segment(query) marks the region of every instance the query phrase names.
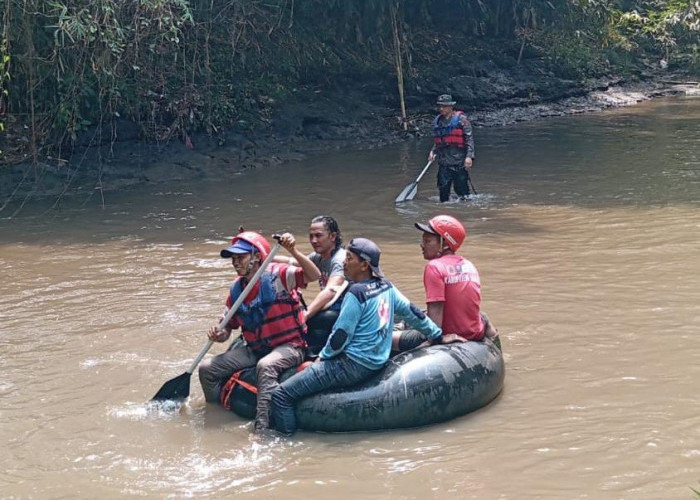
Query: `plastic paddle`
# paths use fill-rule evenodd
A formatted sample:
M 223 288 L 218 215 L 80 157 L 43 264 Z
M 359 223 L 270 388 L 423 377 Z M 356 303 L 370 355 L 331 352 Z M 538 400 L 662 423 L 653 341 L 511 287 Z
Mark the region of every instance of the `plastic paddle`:
M 396 204 L 412 200 L 416 196 L 417 192 L 417 188 L 418 184 L 429 168 L 434 161 L 429 161 L 424 168 L 416 180 L 406 186 L 399 194 L 396 198 L 395 201 Z
M 194 370 L 209 350 L 213 344 L 212 340 L 208 339 L 199 354 L 189 367 L 186 372 L 166 382 L 160 389 L 152 399 L 152 401 L 179 400 L 183 400 L 189 397 L 190 389 L 190 379 Z M 228 311 L 217 327 L 220 329 L 224 328 L 243 302 L 269 264 L 278 252 L 281 247 L 279 243 L 279 235 L 273 236 L 278 242 L 273 248 L 252 277 L 235 302 Z

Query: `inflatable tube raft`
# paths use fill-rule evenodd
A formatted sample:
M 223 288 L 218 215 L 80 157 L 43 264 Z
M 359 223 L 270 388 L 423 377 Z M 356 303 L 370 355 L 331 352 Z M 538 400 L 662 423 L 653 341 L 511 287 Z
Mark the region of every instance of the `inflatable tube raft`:
M 499 394 L 504 384 L 505 366 L 501 352 L 489 339 L 479 342 L 455 343 L 411 350 L 393 357 L 378 374 L 360 385 L 348 389 L 328 391 L 310 396 L 296 405 L 299 428 L 311 431 L 336 432 L 365 431 L 414 427 L 450 420 L 485 406 Z M 255 414 L 255 395 L 241 386 L 235 386 L 230 398 L 231 411 L 250 420 Z M 254 369 L 248 369 L 242 374 L 241 379 L 254 383 Z M 281 378 L 286 379 L 295 372 L 291 370 Z

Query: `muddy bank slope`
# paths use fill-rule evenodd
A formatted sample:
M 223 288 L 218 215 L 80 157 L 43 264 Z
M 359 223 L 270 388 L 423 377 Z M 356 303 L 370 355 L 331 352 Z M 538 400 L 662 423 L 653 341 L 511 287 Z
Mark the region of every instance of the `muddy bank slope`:
M 92 131 L 81 140 L 70 160 L 47 158 L 34 165 L 27 163 L 0 170 L 0 207 L 5 213 L 36 196 L 83 196 L 124 189 L 145 183 L 160 184 L 175 180 L 205 180 L 275 164 L 300 160 L 317 151 L 346 148 L 363 149 L 377 148 L 400 141 L 413 140 L 430 135 L 430 122 L 435 112 L 434 99 L 439 93 L 451 93 L 458 101 L 457 108 L 465 110 L 476 127 L 506 126 L 515 122 L 596 111 L 611 107 L 631 105 L 644 100 L 666 95 L 683 94 L 700 95 L 700 86 L 685 76 L 662 74 L 643 74 L 631 79 L 612 77 L 592 79 L 585 82 L 565 80 L 548 75 L 535 76 L 505 71 L 487 63 L 480 71 L 427 80 L 407 94 L 408 130 L 403 130 L 395 83 L 390 75 L 382 81 L 351 82 L 331 88 L 297 90 L 287 102 L 278 103 L 263 97 L 258 99 L 261 119 L 255 123 L 243 122 L 214 136 L 199 134 L 165 144 L 150 144 L 140 141 L 134 125 L 124 121 L 116 123 L 114 130 Z M 100 132 L 111 139 L 98 146 L 87 147 Z

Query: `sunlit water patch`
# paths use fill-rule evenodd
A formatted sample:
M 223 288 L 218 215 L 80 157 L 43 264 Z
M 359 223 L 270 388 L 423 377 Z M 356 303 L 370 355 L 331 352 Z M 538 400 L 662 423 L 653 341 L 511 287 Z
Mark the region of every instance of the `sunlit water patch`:
M 108 409 L 109 416 L 118 419 L 124 419 L 136 421 L 149 420 L 158 420 L 173 419 L 180 416 L 181 413 L 187 411 L 186 403 L 182 401 L 168 400 L 162 401 L 148 401 L 144 403 L 128 402 L 122 405 Z
M 79 457 L 72 462 L 75 469 L 81 468 L 100 475 L 103 481 L 117 485 L 122 494 L 137 495 L 146 495 L 158 492 L 164 493 L 171 497 L 199 497 L 203 495 L 233 491 L 240 493 L 252 491 L 274 484 L 281 484 L 280 471 L 285 470 L 290 455 L 295 456 L 300 452 L 293 450 L 304 446 L 285 439 L 259 440 L 252 436 L 245 442 L 233 443 L 228 451 L 212 454 L 202 444 L 194 443 L 186 449 L 149 450 L 137 455 L 114 452 L 108 452 L 101 455 L 89 454 Z
M 178 362 L 161 360 L 155 360 L 137 353 L 116 352 L 114 353 L 102 358 L 92 358 L 86 359 L 80 362 L 80 367 L 85 370 L 88 370 L 101 365 L 105 365 L 109 364 L 130 366 L 136 363 L 150 364 L 148 365 L 158 364 L 170 367 L 181 366 L 183 361 Z
M 457 195 L 452 194 L 448 200 L 444 202 L 440 202 L 439 195 L 429 196 L 428 201 L 444 206 L 456 205 L 473 206 L 484 206 L 497 200 L 497 195 L 486 193 L 481 193 L 479 194 L 472 194 L 465 198 L 458 197 Z

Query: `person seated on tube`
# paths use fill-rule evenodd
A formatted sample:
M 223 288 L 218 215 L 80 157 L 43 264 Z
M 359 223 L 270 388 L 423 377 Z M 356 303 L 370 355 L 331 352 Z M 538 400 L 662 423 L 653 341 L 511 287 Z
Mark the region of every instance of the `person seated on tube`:
M 423 233 L 420 245 L 426 264 L 423 277 L 427 306 L 427 315 L 444 330 L 443 343 L 472 341 L 479 341 L 488 335 L 500 350 L 500 343 L 497 332 L 480 309 L 481 299 L 481 289 L 479 273 L 474 265 L 462 256 L 455 254 L 466 238 L 466 231 L 463 225 L 454 217 L 447 215 L 439 215 L 432 218 L 426 223 L 415 223 L 415 227 Z M 392 347 L 394 351 L 405 351 L 426 343 L 426 337 L 416 330 L 394 331 L 394 338 Z
M 296 248 L 294 235 L 285 232 L 280 238 L 280 244 L 299 262 L 299 267 L 285 264 L 271 263 L 225 327 L 220 330 L 214 325 L 208 332 L 209 339 L 215 342 L 224 342 L 230 338 L 232 329 L 240 328 L 242 341 L 233 341 L 226 352 L 204 360 L 199 367 L 199 378 L 207 402 L 219 402 L 222 387 L 233 374 L 242 369 L 255 366 L 258 388 L 256 414 L 254 428 L 256 432 L 264 432 L 269 426 L 269 408 L 272 391 L 278 384 L 279 375 L 286 369 L 300 365 L 303 361 L 306 353 L 306 343 L 304 339 L 307 330 L 303 317 L 303 310 L 299 299 L 298 288 L 321 277 L 317 267 Z M 220 252 L 222 258 L 230 258 L 238 276 L 230 289 L 225 307 L 230 308 L 271 251 L 268 241 L 257 232 L 243 231 L 233 238 L 230 246 Z
M 316 361 L 278 386 L 272 394 L 272 420 L 274 429 L 289 436 L 298 430 L 294 406 L 296 402 L 312 394 L 328 389 L 352 386 L 370 377 L 383 367 L 390 356 L 394 318 L 395 314 L 420 331 L 427 338 L 433 340 L 441 338 L 442 330 L 385 278 L 379 266 L 381 251 L 375 243 L 366 238 L 355 238 L 348 244 L 344 268 L 346 277 L 352 282 L 343 299 L 339 316 L 333 327 L 331 334 Z
M 306 339 L 309 345 L 310 354 L 316 355 L 324 345 L 329 333 L 339 314 L 341 302 L 340 298 L 349 283 L 344 276 L 344 265 L 346 252 L 342 245 L 342 236 L 337 222 L 332 216 L 320 215 L 312 218 L 309 230 L 309 240 L 314 251 L 306 256 L 317 266 L 322 274 L 318 281 L 320 291 L 307 307 L 305 313 L 305 317 L 309 332 Z M 277 256 L 274 261 L 295 265 L 299 264 L 294 257 Z

